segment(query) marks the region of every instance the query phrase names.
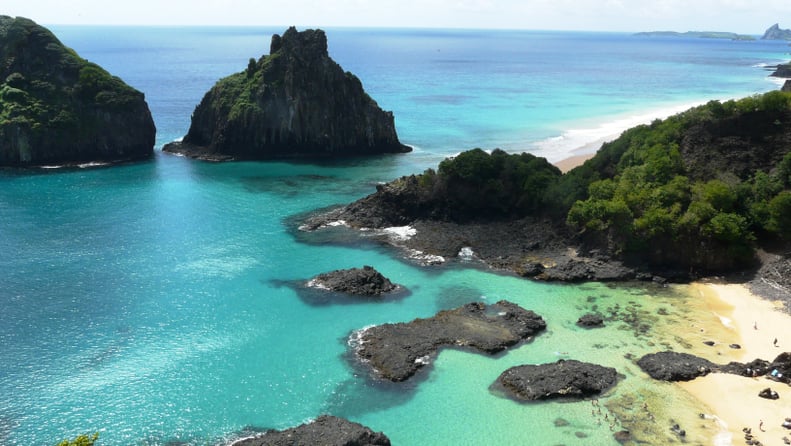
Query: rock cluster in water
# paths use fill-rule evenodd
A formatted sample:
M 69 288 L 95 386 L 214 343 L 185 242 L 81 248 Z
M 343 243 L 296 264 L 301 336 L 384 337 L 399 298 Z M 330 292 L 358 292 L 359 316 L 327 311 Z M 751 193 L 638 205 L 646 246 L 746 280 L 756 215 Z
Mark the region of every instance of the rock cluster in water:
M 579 399 L 600 394 L 613 386 L 618 381 L 618 374 L 616 369 L 574 360 L 560 360 L 555 363 L 535 365 L 523 365 L 511 368 L 502 373 L 496 381 L 496 386 L 505 390 L 508 395 L 518 400 L 529 401 L 565 398 L 575 398 Z
M 395 382 L 404 381 L 414 375 L 419 369 L 428 364 L 440 348 L 450 346 L 469 347 L 481 352 L 491 354 L 496 353 L 527 339 L 546 328 L 546 324 L 542 317 L 513 303 L 506 301 L 501 301 L 489 306 L 477 302 L 470 303 L 456 309 L 441 311 L 433 317 L 425 319 L 416 319 L 408 323 L 385 324 L 369 328 L 357 333 L 355 354 L 363 363 L 372 368 L 382 378 Z
M 399 287 L 393 283 L 374 268 L 366 265 L 362 268 L 354 268 L 334 271 L 321 274 L 315 277 L 308 282 L 309 286 L 336 292 L 362 296 L 379 296 L 385 293 L 397 290 Z
M 151 114 L 142 93 L 129 86 L 100 67 L 79 57 L 76 52 L 64 46 L 50 31 L 28 19 L 0 16 L 0 124 L 0 166 L 31 166 L 51 164 L 73 164 L 93 162 L 113 162 L 144 159 L 152 156 L 156 130 Z
M 273 35 L 269 54 L 256 61 L 251 59 L 246 71 L 221 79 L 204 97 L 193 113 L 190 129 L 182 141 L 166 145 L 164 150 L 199 158 L 215 160 L 232 159 L 266 159 L 308 157 L 330 157 L 409 152 L 410 148 L 400 143 L 397 136 L 392 113 L 383 111 L 371 97 L 366 94 L 359 79 L 339 66 L 328 55 L 326 34 L 321 30 L 308 30 L 299 32 L 292 26 L 281 36 Z
M 312 422 L 282 431 L 269 431 L 259 436 L 234 442 L 232 446 L 283 446 L 306 445 L 349 446 L 387 446 L 391 444 L 387 436 L 380 432 L 374 432 L 370 429 L 357 423 L 333 416 L 323 415 Z

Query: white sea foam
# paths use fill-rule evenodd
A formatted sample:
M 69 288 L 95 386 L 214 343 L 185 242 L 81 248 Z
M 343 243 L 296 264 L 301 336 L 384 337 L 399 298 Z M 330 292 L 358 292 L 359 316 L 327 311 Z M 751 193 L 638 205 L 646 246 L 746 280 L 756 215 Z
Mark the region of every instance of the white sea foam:
M 400 241 L 404 241 L 408 240 L 412 237 L 417 234 L 417 230 L 410 226 L 403 226 L 399 227 L 392 227 L 384 228 L 383 232 L 395 240 Z
M 475 255 L 474 250 L 470 247 L 462 247 L 460 251 L 457 256 L 458 257 L 463 260 L 468 261 L 473 260 Z
M 415 359 L 414 363 L 418 364 L 423 365 L 429 365 L 431 362 L 430 358 L 431 359 L 429 355 L 426 355 Z
M 315 279 L 311 279 L 311 280 L 307 282 L 306 286 L 312 288 L 324 290 L 330 290 L 330 288 L 323 283 Z
M 357 351 L 363 346 L 365 342 L 363 339 L 363 337 L 368 330 L 376 326 L 377 325 L 368 325 L 358 330 L 352 331 L 347 340 L 347 345 L 354 350 Z
M 429 265 L 439 265 L 445 263 L 446 259 L 444 257 L 437 255 L 427 254 L 421 251 L 417 250 L 410 250 L 408 257 L 419 262 L 420 264 L 428 266 Z
M 728 328 L 734 328 L 733 324 L 731 319 L 725 316 L 720 315 L 716 313 L 715 314 L 723 325 L 724 326 Z

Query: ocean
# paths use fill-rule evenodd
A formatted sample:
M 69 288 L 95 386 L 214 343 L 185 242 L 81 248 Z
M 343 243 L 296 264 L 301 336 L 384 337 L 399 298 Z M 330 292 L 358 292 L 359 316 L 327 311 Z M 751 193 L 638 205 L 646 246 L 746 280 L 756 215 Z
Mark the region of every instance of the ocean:
M 614 431 L 627 428 L 650 445 L 678 441 L 669 426 L 682 421 L 690 444 L 710 444 L 722 429 L 712 420 L 697 417 L 707 409 L 673 386 L 652 381 L 633 364 L 640 355 L 666 348 L 684 350 L 697 340 L 691 327 L 711 316 L 682 286 L 663 288 L 648 284 L 541 284 L 489 270 L 474 261 L 451 259 L 442 266 L 422 266 L 360 236 L 333 244 L 298 230 L 299 215 L 366 196 L 381 182 L 419 172 L 460 151 L 476 147 L 531 152 L 554 161 L 585 152 L 628 127 L 714 99 L 735 98 L 779 88 L 765 67 L 789 59 L 787 43 L 632 36 L 628 34 L 572 32 L 386 29 L 327 29 L 330 54 L 343 68 L 356 74 L 383 109 L 393 110 L 400 139 L 415 149 L 409 154 L 318 163 L 258 162 L 208 163 L 162 154 L 158 148 L 186 134 L 193 109 L 216 79 L 244 69 L 249 58 L 268 53 L 270 36 L 284 28 L 220 27 L 50 27 L 64 43 L 145 93 L 157 126 L 157 153 L 152 161 L 120 166 L 0 171 L 0 445 L 51 445 L 81 433 L 100 432 L 99 445 L 219 445 L 264 429 L 292 427 L 328 412 L 385 432 L 396 445 L 453 444 L 549 444 L 611 445 Z M 462 350 L 446 349 L 414 379 L 397 385 L 378 382 L 350 358 L 349 336 L 368 325 L 412 320 L 473 301 L 493 302 L 508 299 L 544 316 L 549 329 L 531 342 L 492 357 Z M 597 413 L 590 401 L 522 404 L 504 398 L 488 388 L 500 373 L 513 365 L 553 362 L 565 357 L 616 367 L 623 376 L 616 389 L 599 399 L 605 414 Z M 303 283 L 321 272 L 370 264 L 409 292 L 381 302 L 316 302 L 306 297 Z M 588 333 L 573 323 L 588 310 L 606 315 L 607 327 Z

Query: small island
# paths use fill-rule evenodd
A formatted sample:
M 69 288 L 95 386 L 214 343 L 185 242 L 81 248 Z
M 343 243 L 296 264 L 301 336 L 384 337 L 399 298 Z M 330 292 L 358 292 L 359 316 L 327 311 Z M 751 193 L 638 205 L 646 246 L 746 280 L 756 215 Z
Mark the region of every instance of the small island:
M 689 31 L 685 32 L 665 31 L 651 31 L 636 33 L 635 36 L 657 37 L 674 37 L 697 38 L 720 39 L 747 41 L 752 41 L 757 39 L 753 36 L 728 32 L 706 31 Z
M 764 40 L 791 40 L 791 29 L 781 29 L 779 24 L 775 24 L 768 28 L 765 32 L 761 39 Z
M 326 34 L 321 30 L 308 30 L 300 32 L 291 26 L 282 36 L 273 35 L 269 54 L 257 60 L 251 58 L 246 70 L 221 79 L 204 97 L 193 113 L 190 129 L 183 140 L 165 145 L 164 151 L 212 161 L 233 160 L 255 160 L 293 158 L 325 158 L 409 152 L 411 148 L 400 143 L 396 133 L 393 114 L 382 110 L 363 89 L 361 81 L 350 72 L 346 72 L 328 56 Z
M 73 50 L 64 46 L 50 31 L 28 19 L 19 17 L 0 16 L 0 96 L 0 166 L 76 165 L 86 163 L 114 163 L 152 158 L 156 129 L 144 95 L 97 65 L 82 58 Z

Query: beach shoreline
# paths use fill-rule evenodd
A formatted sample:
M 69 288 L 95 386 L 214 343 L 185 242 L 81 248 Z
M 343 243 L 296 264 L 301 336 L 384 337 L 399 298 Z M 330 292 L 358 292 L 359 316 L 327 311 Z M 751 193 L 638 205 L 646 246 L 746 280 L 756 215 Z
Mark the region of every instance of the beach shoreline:
M 711 335 L 716 344 L 711 347 L 700 343 L 693 345 L 693 353 L 719 363 L 734 361 L 747 362 L 757 358 L 773 361 L 780 353 L 791 350 L 791 335 L 785 328 L 791 326 L 791 314 L 786 313 L 781 302 L 768 300 L 751 292 L 745 285 L 707 282 L 700 282 L 690 285 L 690 294 L 702 300 L 701 304 L 708 309 L 711 318 L 693 329 Z M 791 438 L 791 432 L 781 426 L 786 417 L 791 417 L 791 408 L 788 404 L 791 394 L 791 387 L 762 377 L 751 378 L 721 373 L 713 373 L 688 382 L 678 383 L 679 386 L 704 405 L 718 418 L 723 429 L 714 439 L 714 445 L 742 444 L 745 434 L 744 429 L 749 429 L 755 439 L 767 445 L 784 444 L 784 437 Z M 759 397 L 758 392 L 769 387 L 780 395 L 779 400 L 770 400 Z M 731 344 L 739 344 L 740 349 L 727 348 Z

